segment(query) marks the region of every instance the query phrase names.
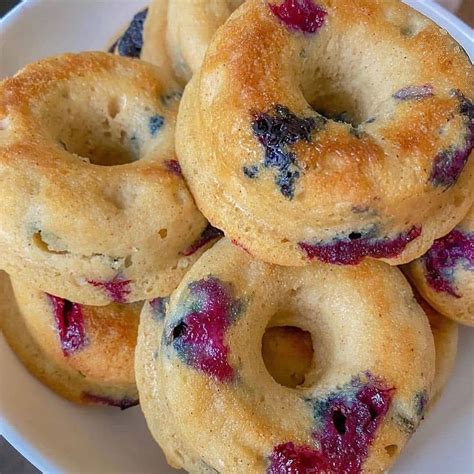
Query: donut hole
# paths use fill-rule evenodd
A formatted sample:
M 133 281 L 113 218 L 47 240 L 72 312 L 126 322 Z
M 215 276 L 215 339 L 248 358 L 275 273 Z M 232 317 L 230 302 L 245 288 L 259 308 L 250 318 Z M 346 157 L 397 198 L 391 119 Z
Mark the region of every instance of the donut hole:
M 314 353 L 312 338 L 310 333 L 300 328 L 293 326 L 273 326 L 266 329 L 262 339 L 262 355 L 265 366 L 267 370 L 274 380 L 281 385 L 291 388 L 295 388 L 305 383 L 306 375 L 310 370 Z
M 128 129 L 128 125 L 124 120 L 129 116 L 137 115 L 135 108 L 141 107 L 131 101 L 126 103 L 124 97 L 109 94 L 104 90 L 92 92 L 69 88 L 52 92 L 45 100 L 45 104 L 40 104 L 32 111 L 43 126 L 43 130 L 63 149 L 84 162 L 101 166 L 113 166 L 131 163 L 139 159 L 139 142 Z M 125 105 L 127 110 L 125 115 Z
M 396 444 L 393 444 L 389 445 L 384 447 L 386 448 L 384 448 L 389 457 L 393 457 L 397 454 L 398 450 L 398 446 Z

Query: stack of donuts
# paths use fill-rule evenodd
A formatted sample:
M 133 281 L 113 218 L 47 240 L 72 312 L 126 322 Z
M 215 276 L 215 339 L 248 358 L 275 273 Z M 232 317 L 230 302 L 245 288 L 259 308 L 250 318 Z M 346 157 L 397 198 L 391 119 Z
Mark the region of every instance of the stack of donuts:
M 77 403 L 104 404 L 126 408 L 139 402 L 149 427 L 171 466 L 195 473 L 265 473 L 285 474 L 384 472 L 392 465 L 447 382 L 457 353 L 458 323 L 474 327 L 474 69 L 464 50 L 437 25 L 397 0 L 152 0 L 107 52 L 67 54 L 34 62 L 0 84 L 0 254 L 1 282 L 0 325 L 9 344 L 30 371 L 59 394 Z

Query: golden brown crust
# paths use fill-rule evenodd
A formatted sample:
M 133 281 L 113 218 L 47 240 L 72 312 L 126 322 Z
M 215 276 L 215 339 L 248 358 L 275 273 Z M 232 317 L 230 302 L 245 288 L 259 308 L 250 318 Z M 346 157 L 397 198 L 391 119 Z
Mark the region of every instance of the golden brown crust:
M 198 210 L 179 172 L 174 151 L 174 129 L 180 89 L 174 82 L 162 83 L 159 70 L 141 61 L 103 53 L 86 52 L 59 56 L 42 60 L 26 67 L 15 76 L 0 83 L 0 197 L 1 203 L 0 266 L 16 277 L 29 281 L 32 286 L 85 304 L 106 305 L 115 299 L 101 284 L 116 280 L 129 281 L 125 301 L 131 302 L 158 295 L 166 295 L 174 288 L 192 259 L 184 258 L 181 252 L 194 242 L 206 226 L 206 221 Z
M 199 207 L 209 220 L 257 257 L 273 263 L 293 266 L 309 263 L 299 244 L 324 245 L 353 233 L 375 232 L 375 240 L 395 239 L 415 228 L 421 229 L 421 236 L 416 237 L 396 256 L 381 257 L 389 263 L 397 265 L 412 260 L 426 251 L 434 240 L 450 231 L 464 217 L 474 198 L 472 190 L 474 163 L 470 158 L 456 181 L 451 186 L 435 185 L 432 177 L 435 161 L 444 151 L 467 146 L 469 118 L 461 113 L 460 90 L 468 100 L 474 98 L 474 79 L 472 66 L 455 41 L 430 21 L 398 1 L 338 0 L 316 2 L 328 12 L 324 25 L 312 36 L 290 30 L 272 14 L 265 0 L 250 0 L 230 18 L 214 37 L 203 64 L 186 89 L 178 117 L 177 150 L 183 170 Z M 271 114 L 276 103 L 286 107 L 297 117 L 319 119 L 312 108 L 327 108 L 333 113 L 349 110 L 358 128 L 332 121 L 312 133 L 310 141 L 302 139 L 289 148 L 296 158 L 299 174 L 291 200 L 285 197 L 276 185 L 277 165 L 263 165 L 265 150 L 252 130 L 252 122 L 259 113 Z M 423 97 L 410 100 L 396 99 L 397 95 L 411 87 L 421 88 Z M 243 167 L 256 167 L 259 175 L 251 180 L 243 172 Z

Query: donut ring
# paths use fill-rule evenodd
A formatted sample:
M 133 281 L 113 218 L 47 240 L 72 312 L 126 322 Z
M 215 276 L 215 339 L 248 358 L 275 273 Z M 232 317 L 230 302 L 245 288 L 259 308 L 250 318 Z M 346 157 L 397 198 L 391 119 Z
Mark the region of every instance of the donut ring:
M 159 295 L 167 295 L 175 288 L 192 259 L 182 253 L 195 243 L 207 226 L 206 220 L 198 210 L 182 177 L 174 152 L 174 135 L 179 89 L 174 83 L 162 84 L 157 68 L 143 62 L 110 54 L 85 52 L 78 54 L 68 54 L 43 60 L 26 67 L 15 76 L 0 83 L 0 203 L 0 268 L 31 286 L 82 304 L 105 305 L 111 302 L 133 302 Z
M 474 208 L 471 209 L 464 220 L 455 227 L 450 233 L 436 241 L 426 254 L 404 267 L 405 272 L 426 300 L 438 311 L 445 316 L 465 325 L 474 326 Z
M 141 404 L 150 429 L 172 465 L 195 473 L 214 469 L 221 472 L 282 472 L 279 467 L 293 459 L 294 466 L 304 467 L 305 461 L 325 472 L 378 472 L 388 468 L 419 422 L 431 390 L 434 372 L 434 345 L 427 319 L 415 300 L 407 282 L 398 270 L 377 262 L 367 262 L 355 267 L 317 265 L 295 268 L 275 267 L 253 259 L 245 252 L 222 240 L 204 254 L 191 269 L 172 296 L 164 317 L 162 301 L 145 305 L 142 313 L 136 357 L 136 372 Z M 315 354 L 304 384 L 295 389 L 280 386 L 266 371 L 261 354 L 261 339 L 270 321 L 298 326 L 312 334 Z M 357 424 L 369 423 L 366 432 Z
M 142 59 L 158 65 L 166 65 L 172 75 L 182 84 L 186 84 L 201 64 L 208 46 L 215 32 L 225 21 L 234 10 L 244 2 L 241 0 L 152 0 L 150 7 L 150 14 L 145 22 L 144 33 L 145 42 L 143 50 Z
M 367 257 L 381 259 L 392 265 L 407 263 L 425 253 L 436 238 L 446 234 L 461 220 L 473 202 L 474 160 L 469 160 L 474 143 L 474 77 L 471 63 L 451 37 L 427 19 L 397 0 L 248 0 L 216 33 L 200 70 L 187 87 L 178 113 L 177 152 L 184 174 L 197 203 L 210 222 L 261 260 L 294 267 L 315 260 L 339 264 L 355 264 Z M 368 55 L 367 42 L 374 44 Z
M 19 359 L 34 376 L 60 396 L 79 404 L 101 404 L 119 407 L 123 409 L 138 404 L 138 395 L 135 382 L 134 367 L 134 356 L 141 303 L 135 303 L 126 305 L 114 303 L 105 307 L 81 306 L 30 288 L 27 284 L 14 280 L 11 285 L 5 273 L 0 272 L 0 285 L 3 297 L 0 308 L 0 327 L 8 343 Z
M 435 372 L 432 395 L 427 408 L 430 409 L 437 401 L 440 397 L 449 379 L 453 369 L 457 354 L 458 340 L 458 325 L 450 319 L 444 317 L 432 308 L 418 293 L 415 288 L 415 297 L 427 316 L 429 321 L 434 340 L 435 350 Z

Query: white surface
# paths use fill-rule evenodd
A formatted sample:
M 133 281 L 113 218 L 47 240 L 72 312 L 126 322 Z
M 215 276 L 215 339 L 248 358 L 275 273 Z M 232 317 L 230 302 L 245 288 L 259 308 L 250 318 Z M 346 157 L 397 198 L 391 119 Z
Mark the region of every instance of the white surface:
M 108 408 L 82 408 L 60 399 L 29 375 L 16 359 L 0 335 L 0 433 L 26 457 L 41 470 L 48 473 L 64 472 L 71 473 L 168 473 L 177 472 L 168 468 L 161 452 L 148 433 L 139 408 L 133 408 L 123 412 Z M 0 24 L 0 77 L 14 73 L 22 66 L 38 58 L 68 51 L 103 50 L 110 44 L 111 40 L 132 15 L 146 4 L 146 0 L 30 0 L 8 15 Z M 474 359 L 474 330 L 462 328 L 458 361 L 452 378 L 442 398 L 416 433 L 392 472 L 400 474 L 429 473 L 474 473 L 474 375 L 472 363 Z M 409 2 L 443 26 L 462 44 L 473 59 L 474 56 L 473 31 L 453 16 L 430 2 L 413 0 Z

